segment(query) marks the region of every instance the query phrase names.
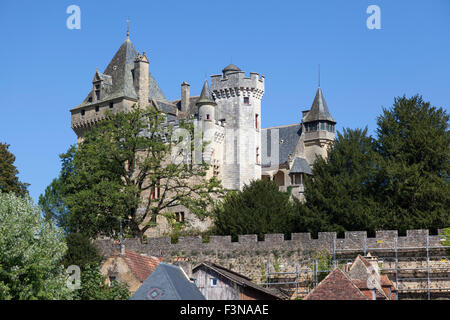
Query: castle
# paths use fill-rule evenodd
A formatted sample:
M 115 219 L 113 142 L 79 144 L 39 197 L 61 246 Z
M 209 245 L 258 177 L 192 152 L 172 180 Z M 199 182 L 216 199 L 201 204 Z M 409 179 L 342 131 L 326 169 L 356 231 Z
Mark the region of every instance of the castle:
M 127 31 L 127 37 L 103 73 L 96 71 L 92 83 L 92 89 L 81 104 L 71 109 L 71 126 L 77 135 L 79 144 L 88 129 L 105 118 L 105 111 L 110 110 L 116 112 L 129 110 L 136 102 L 141 106 L 153 106 L 166 114 L 168 123 L 176 124 L 181 119 L 198 120 L 202 123 L 205 140 L 209 142 L 202 155 L 211 165 L 211 174 L 217 175 L 225 189 L 234 190 L 241 190 L 245 184 L 257 179 L 269 179 L 275 181 L 283 192 L 291 187 L 293 196 L 302 199 L 304 190 L 303 184 L 304 176 L 312 174 L 311 167 L 317 155 L 326 156 L 328 147 L 334 140 L 334 127 L 336 123 L 329 111 L 319 84 L 311 109 L 303 112 L 301 121 L 294 124 L 265 129 L 261 128 L 261 103 L 265 88 L 265 77 L 251 71 L 249 78 L 236 65 L 230 64 L 222 70 L 222 74 L 212 75 L 209 83 L 205 80 L 200 96 L 190 96 L 190 84 L 185 82 L 181 84 L 181 99 L 168 101 L 155 79 L 149 71 L 149 60 L 144 51 L 141 55 L 131 42 Z

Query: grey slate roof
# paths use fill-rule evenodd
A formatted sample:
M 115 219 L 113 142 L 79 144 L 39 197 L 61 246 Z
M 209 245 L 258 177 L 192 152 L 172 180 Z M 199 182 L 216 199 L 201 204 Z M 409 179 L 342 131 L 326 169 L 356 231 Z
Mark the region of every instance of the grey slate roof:
M 333 118 L 329 112 L 325 99 L 324 99 L 322 91 L 320 87 L 317 90 L 312 106 L 310 110 L 303 121 L 304 123 L 322 120 L 330 121 L 331 122 L 336 123 L 336 122 Z
M 271 145 L 271 141 L 273 134 L 274 130 L 278 130 L 279 134 L 279 161 L 279 165 L 287 163 L 289 155 L 294 153 L 296 147 L 300 138 L 302 132 L 301 128 L 302 128 L 301 124 L 294 124 L 285 126 L 275 127 L 264 129 L 267 133 L 267 141 L 262 141 L 262 166 L 264 167 L 278 165 L 274 163 L 270 163 L 270 159 L 272 150 Z M 266 153 L 265 148 L 268 148 Z
M 150 276 L 146 279 L 135 293 L 129 300 L 205 300 L 205 298 L 194 284 L 189 281 L 180 267 L 163 263 L 159 263 L 158 267 L 152 272 Z
M 311 168 L 306 159 L 297 157 L 298 158 L 295 158 L 294 162 L 290 170 L 290 173 L 305 173 L 311 175 L 312 175 L 312 171 Z
M 201 93 L 200 98 L 197 100 L 196 104 L 198 105 L 205 104 L 209 104 L 216 105 L 216 104 L 212 96 L 207 80 L 205 80 Z
M 108 65 L 103 74 L 99 74 L 104 78 L 108 77 L 112 78 L 112 85 L 105 86 L 105 97 L 101 100 L 108 100 L 120 97 L 126 97 L 134 99 L 138 98 L 137 94 L 134 87 L 132 72 L 134 68 L 134 61 L 139 53 L 128 38 L 120 47 Z M 151 73 L 149 71 L 149 100 L 153 99 L 164 102 L 168 102 L 165 96 Z M 89 105 L 88 98 L 93 94 L 92 90 L 80 106 Z
M 223 72 L 226 73 L 224 72 L 235 71 L 241 71 L 241 69 L 235 65 L 234 64 L 230 64 L 221 71 Z

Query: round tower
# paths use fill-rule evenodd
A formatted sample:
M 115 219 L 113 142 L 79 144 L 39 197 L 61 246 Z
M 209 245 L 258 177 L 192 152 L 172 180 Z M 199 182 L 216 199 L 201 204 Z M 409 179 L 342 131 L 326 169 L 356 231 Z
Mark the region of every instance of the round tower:
M 246 77 L 244 71 L 234 65 L 230 64 L 222 70 L 222 75 L 215 75 L 211 77 L 211 87 L 214 99 L 217 104 L 216 109 L 216 119 L 225 124 L 225 146 L 222 183 L 225 188 L 242 190 L 243 186 L 251 181 L 261 178 L 261 102 L 264 92 L 264 77 L 256 73 L 250 73 L 250 77 Z

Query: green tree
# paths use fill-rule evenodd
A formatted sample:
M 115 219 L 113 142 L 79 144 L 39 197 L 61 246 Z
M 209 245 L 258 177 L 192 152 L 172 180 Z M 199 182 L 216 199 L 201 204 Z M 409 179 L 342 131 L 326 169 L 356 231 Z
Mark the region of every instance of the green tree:
M 12 193 L 0 193 L 0 299 L 28 300 L 33 299 L 70 299 L 72 295 L 66 284 L 66 276 L 61 260 L 67 249 L 62 232 L 52 223 L 43 219 L 38 207 L 33 205 L 30 198 L 22 198 Z
M 115 281 L 112 282 L 111 286 L 108 286 L 105 281 L 106 280 L 99 270 L 98 266 L 87 265 L 81 274 L 81 288 L 75 291 L 74 299 L 79 300 L 128 300 L 130 296 L 130 293 L 126 284 Z
M 381 209 L 374 199 L 374 185 L 378 172 L 379 157 L 375 151 L 373 139 L 367 135 L 367 128 L 363 129 L 344 129 L 342 133 L 338 132 L 333 147 L 329 150 L 328 159 L 318 157 L 313 166 L 313 178 L 307 178 L 305 182 L 305 203 L 296 202 L 299 219 L 295 226 L 296 231 L 316 233 L 322 231 L 331 231 L 342 232 L 348 230 L 375 230 L 378 226 L 378 216 Z
M 450 133 L 448 129 L 449 117 L 445 110 L 431 106 L 429 102 L 424 102 L 421 96 L 416 95 L 408 99 L 404 96 L 396 98 L 392 107 L 387 109 L 383 109 L 382 115 L 378 117 L 377 140 L 377 149 L 382 158 L 381 168 L 377 183 L 379 187 L 376 193 L 378 200 L 385 208 L 382 220 L 382 227 L 404 231 L 408 229 L 424 228 L 437 229 L 448 225 L 450 218 L 450 177 L 449 173 L 450 163 Z
M 173 161 L 172 154 L 178 160 L 189 160 L 188 154 L 180 145 L 191 148 L 194 142 L 190 140 L 195 130 L 192 123 L 180 123 L 179 128 L 184 129 L 188 136 L 177 136 L 174 128 L 166 123 L 164 114 L 154 108 L 142 109 L 134 106 L 130 112 L 108 113 L 108 119 L 102 121 L 86 133 L 83 141 L 73 155 L 69 151 L 62 159 L 69 169 L 67 174 L 62 174 L 64 183 L 63 200 L 69 211 L 67 222 L 71 232 L 80 232 L 91 237 L 101 234 L 109 236 L 117 235 L 120 223 L 123 220 L 124 232 L 128 231 L 134 236 L 142 239 L 145 232 L 155 226 L 157 216 L 181 205 L 203 219 L 207 214 L 207 208 L 214 203 L 214 197 L 221 194 L 220 182 L 214 177 L 205 179 L 209 166 L 205 163 L 191 165 L 190 161 Z
M 65 196 L 67 193 L 67 187 L 68 181 L 74 171 L 74 157 L 76 152 L 76 148 L 73 144 L 67 152 L 59 156 L 61 160 L 62 164 L 60 175 L 52 181 L 50 185 L 46 188 L 44 194 L 39 195 L 39 204 L 46 218 L 56 221 L 57 225 L 62 228 L 68 233 L 70 232 L 69 217 L 69 210 L 65 202 Z
M 245 186 L 242 191 L 230 191 L 225 197 L 223 202 L 218 204 L 214 209 L 214 233 L 220 235 L 231 235 L 233 239 L 237 239 L 238 235 L 249 234 L 256 234 L 261 238 L 268 233 L 283 233 L 290 236 L 293 217 L 294 219 L 293 207 L 288 194 L 280 191 L 278 186 L 273 181 L 267 180 L 256 180 Z
M 94 265 L 99 265 L 102 259 L 102 257 L 97 248 L 93 244 L 90 239 L 82 234 L 78 233 L 72 233 L 67 235 L 66 240 L 67 245 L 68 249 L 62 261 L 65 267 L 72 265 L 78 265 L 83 271 L 87 266 Z
M 27 188 L 30 184 L 20 182 L 17 176 L 19 172 L 14 165 L 15 157 L 8 149 L 10 145 L 0 142 L 0 192 L 8 193 L 9 192 L 13 192 L 21 196 L 24 196 L 28 194 Z

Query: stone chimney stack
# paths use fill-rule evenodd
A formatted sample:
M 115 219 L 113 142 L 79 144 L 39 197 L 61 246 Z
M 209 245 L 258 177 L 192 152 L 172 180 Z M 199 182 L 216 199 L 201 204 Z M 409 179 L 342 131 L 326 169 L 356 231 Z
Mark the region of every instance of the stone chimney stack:
M 142 55 L 137 56 L 134 62 L 134 84 L 139 101 L 140 107 L 145 107 L 148 105 L 149 97 L 149 61 L 144 52 Z
M 189 105 L 190 95 L 190 86 L 187 82 L 183 82 L 181 85 L 181 113 L 186 113 Z

